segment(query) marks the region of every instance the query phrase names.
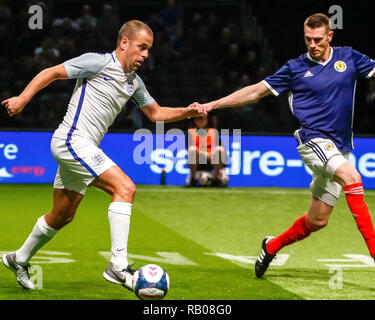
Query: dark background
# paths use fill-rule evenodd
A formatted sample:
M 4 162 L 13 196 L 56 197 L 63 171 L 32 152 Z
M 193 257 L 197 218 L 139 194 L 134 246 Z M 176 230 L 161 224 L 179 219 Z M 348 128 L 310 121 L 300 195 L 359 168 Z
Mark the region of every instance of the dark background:
M 168 7 L 167 1 L 132 1 L 110 0 L 104 1 L 56 0 L 34 1 L 0 0 L 0 39 L 2 46 L 0 61 L 0 100 L 20 94 L 29 81 L 40 71 L 86 52 L 109 52 L 115 49 L 118 30 L 124 22 L 130 19 L 139 19 L 149 24 L 154 32 L 154 43 L 148 62 L 137 72 L 143 79 L 149 91 L 161 106 L 185 106 L 194 101 L 204 102 L 221 97 L 242 87 L 259 81 L 279 68 L 289 59 L 295 58 L 306 51 L 303 39 L 303 21 L 312 13 L 321 12 L 331 16 L 328 12 L 330 5 L 340 5 L 343 10 L 343 30 L 335 30 L 332 46 L 350 46 L 371 57 L 375 58 L 375 47 L 373 43 L 373 19 L 375 4 L 363 1 L 300 1 L 209 1 L 176 1 L 175 7 Z M 211 125 L 218 128 L 240 129 L 244 132 L 267 134 L 291 134 L 298 126 L 289 109 L 285 93 L 278 98 L 269 96 L 257 103 L 239 108 L 216 111 L 210 117 Z M 75 81 L 65 80 L 54 82 L 35 96 L 22 113 L 12 118 L 8 117 L 2 106 L 0 110 L 0 127 L 4 130 L 55 130 L 64 116 Z M 360 80 L 357 85 L 354 131 L 357 135 L 375 135 L 373 121 L 375 114 L 375 81 Z M 109 130 L 131 132 L 141 127 L 152 129 L 156 127 L 129 101 Z M 27 27 L 30 16 L 27 11 L 32 4 L 40 4 L 43 8 L 44 18 L 42 30 L 31 30 Z M 191 121 L 186 120 L 166 126 L 185 129 L 191 125 Z M 106 17 L 104 5 L 111 5 Z M 248 35 L 252 38 L 248 42 L 244 40 Z

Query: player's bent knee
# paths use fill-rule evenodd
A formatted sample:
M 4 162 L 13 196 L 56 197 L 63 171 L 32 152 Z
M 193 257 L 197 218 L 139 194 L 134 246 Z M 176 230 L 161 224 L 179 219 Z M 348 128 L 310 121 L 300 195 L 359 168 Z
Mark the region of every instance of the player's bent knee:
M 344 187 L 350 185 L 360 183 L 362 183 L 361 175 L 356 170 L 352 172 L 349 172 L 342 178 Z
M 120 185 L 115 188 L 114 194 L 114 198 L 118 198 L 116 199 L 122 201 L 127 202 L 132 202 L 133 197 L 134 198 L 136 191 L 136 187 L 134 183 L 130 181 L 127 181 L 120 184 Z
M 336 169 L 335 174 L 335 180 L 339 182 L 341 185 L 345 187 L 345 186 L 362 182 L 362 180 L 361 176 L 357 170 L 350 162 L 346 162 Z
M 134 196 L 136 192 L 136 186 L 133 182 L 129 187 L 129 192 L 134 198 Z
M 357 170 L 355 170 L 352 174 L 350 178 L 353 184 L 357 183 L 361 183 L 362 181 L 362 180 L 361 176 Z

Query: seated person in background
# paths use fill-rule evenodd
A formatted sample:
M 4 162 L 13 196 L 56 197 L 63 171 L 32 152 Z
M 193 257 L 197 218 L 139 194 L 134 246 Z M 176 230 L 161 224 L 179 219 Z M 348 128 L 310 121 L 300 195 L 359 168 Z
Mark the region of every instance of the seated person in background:
M 195 127 L 188 130 L 187 140 L 188 150 L 188 165 L 190 169 L 190 176 L 187 180 L 187 186 L 196 186 L 198 181 L 200 185 L 225 186 L 228 184 L 228 178 L 225 174 L 223 167 L 228 163 L 228 159 L 225 148 L 221 144 L 218 131 L 208 126 L 208 120 L 207 116 L 201 116 L 203 117 L 194 118 Z M 201 175 L 202 170 L 208 174 Z

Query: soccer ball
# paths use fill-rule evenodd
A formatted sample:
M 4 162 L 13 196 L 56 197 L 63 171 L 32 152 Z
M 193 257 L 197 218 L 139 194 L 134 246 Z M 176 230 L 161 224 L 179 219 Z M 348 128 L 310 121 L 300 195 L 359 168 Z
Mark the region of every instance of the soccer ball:
M 229 179 L 228 174 L 227 176 L 224 172 L 220 177 L 221 183 L 224 185 L 222 186 L 227 186 L 229 182 Z
M 202 171 L 201 170 L 198 180 L 198 182 L 200 186 L 210 186 L 212 183 L 212 176 L 210 172 Z
M 155 264 L 149 264 L 139 268 L 134 275 L 132 284 L 134 292 L 137 297 L 143 300 L 159 300 L 163 299 L 166 295 L 169 289 L 169 277 L 167 273 L 164 269 L 159 266 Z

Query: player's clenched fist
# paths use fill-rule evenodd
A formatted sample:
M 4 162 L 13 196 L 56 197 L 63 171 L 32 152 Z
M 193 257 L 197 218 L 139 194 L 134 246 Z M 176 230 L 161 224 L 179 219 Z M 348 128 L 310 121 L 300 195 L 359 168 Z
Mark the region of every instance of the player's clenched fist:
M 21 112 L 26 105 L 27 103 L 26 99 L 20 96 L 16 96 L 5 100 L 1 102 L 2 106 L 3 104 L 7 110 L 7 112 L 9 116 L 13 116 Z

